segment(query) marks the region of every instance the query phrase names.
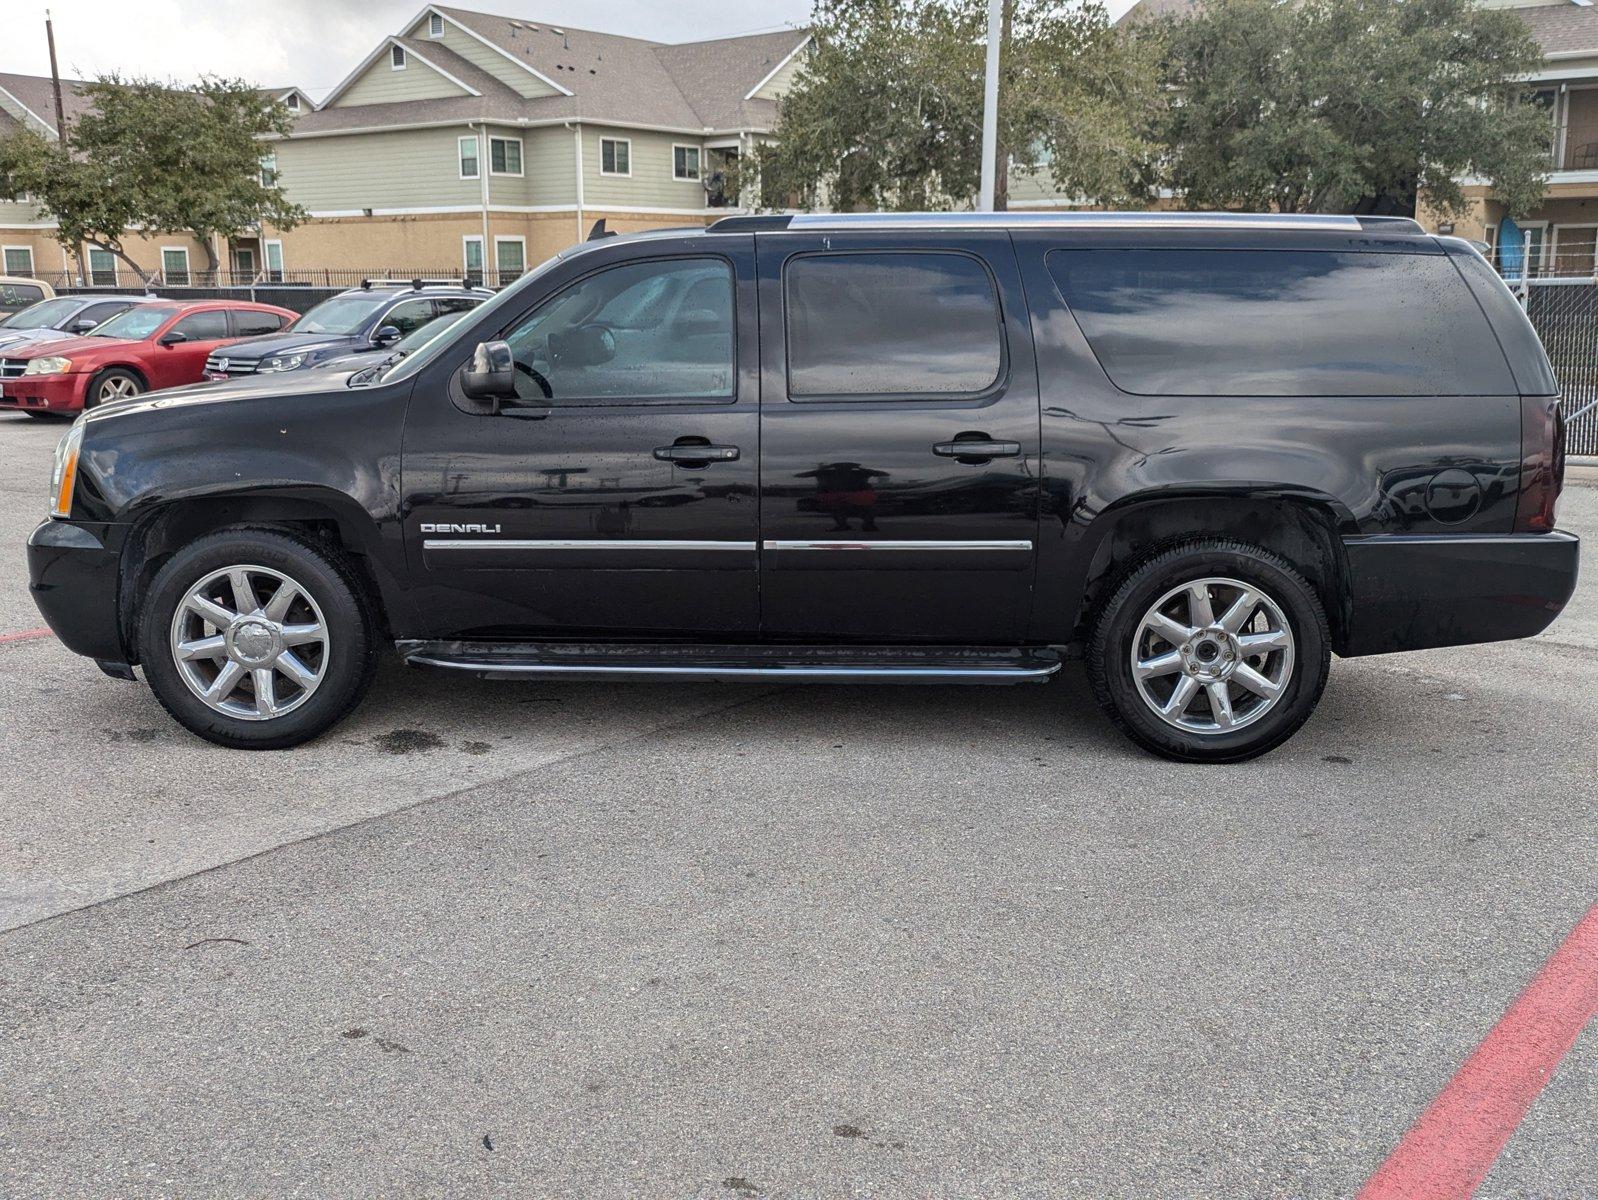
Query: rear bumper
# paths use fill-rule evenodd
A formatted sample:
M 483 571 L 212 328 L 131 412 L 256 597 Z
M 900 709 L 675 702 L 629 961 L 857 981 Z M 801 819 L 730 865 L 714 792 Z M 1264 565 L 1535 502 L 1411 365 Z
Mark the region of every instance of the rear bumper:
M 1350 586 L 1339 655 L 1353 656 L 1524 638 L 1540 633 L 1560 614 L 1573 592 L 1578 575 L 1579 539 L 1573 534 L 1559 531 L 1540 534 L 1353 537 L 1344 541 Z
M 82 409 L 89 375 L 77 374 L 26 376 L 7 379 L 0 383 L 0 409 L 48 412 L 70 412 Z
M 130 661 L 121 637 L 118 616 L 118 582 L 119 554 L 105 544 L 109 533 L 118 527 L 50 519 L 38 525 L 28 539 L 30 592 L 45 621 L 69 649 L 99 661 L 124 664 Z

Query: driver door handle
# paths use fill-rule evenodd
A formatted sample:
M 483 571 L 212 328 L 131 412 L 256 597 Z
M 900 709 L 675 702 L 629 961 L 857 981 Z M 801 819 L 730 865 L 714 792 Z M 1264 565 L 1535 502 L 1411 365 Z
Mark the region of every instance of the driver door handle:
M 1019 456 L 1021 451 L 1020 443 L 1015 441 L 999 441 L 983 439 L 969 438 L 934 444 L 933 453 L 943 457 L 982 459 Z
M 740 450 L 737 446 L 715 445 L 705 442 L 690 442 L 681 440 L 669 446 L 655 447 L 652 455 L 658 460 L 679 463 L 703 463 L 734 461 L 740 458 Z

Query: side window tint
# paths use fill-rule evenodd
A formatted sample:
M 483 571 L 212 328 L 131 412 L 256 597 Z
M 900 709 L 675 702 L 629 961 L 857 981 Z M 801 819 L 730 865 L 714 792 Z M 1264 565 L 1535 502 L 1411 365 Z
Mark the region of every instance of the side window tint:
M 112 302 L 91 305 L 86 307 L 73 320 L 73 324 L 84 321 L 92 321 L 97 325 L 126 310 L 130 305 L 123 303 Z
M 471 310 L 477 306 L 481 301 L 475 298 L 459 297 L 442 297 L 435 300 L 436 308 L 438 315 L 454 314 Z
M 1514 391 L 1503 354 L 1470 290 L 1445 255 L 1387 253 L 1225 250 L 1054 250 L 1047 256 L 1049 270 L 1104 370 L 1121 390 L 1146 395 L 1324 396 L 1501 394 Z
M 282 327 L 283 319 L 276 314 L 246 310 L 241 310 L 234 313 L 235 330 L 237 335 L 243 337 L 258 336 L 277 331 Z
M 994 282 L 982 262 L 959 253 L 844 253 L 797 256 L 785 268 L 789 395 L 801 398 L 971 395 L 986 391 L 998 381 L 1003 367 L 1003 339 L 1000 308 Z
M 402 336 L 407 335 L 431 320 L 434 315 L 434 301 L 430 299 L 419 299 L 405 302 L 390 310 L 378 323 L 377 328 L 392 326 L 398 329 Z
M 627 403 L 640 400 L 683 399 L 732 399 L 735 393 L 733 276 L 724 260 L 704 258 L 643 262 L 612 267 L 576 282 L 545 302 L 507 336 L 517 364 L 519 388 L 532 400 L 543 396 L 556 401 Z
M 184 334 L 192 342 L 226 339 L 229 335 L 226 311 L 218 309 L 194 313 L 181 319 L 172 331 Z

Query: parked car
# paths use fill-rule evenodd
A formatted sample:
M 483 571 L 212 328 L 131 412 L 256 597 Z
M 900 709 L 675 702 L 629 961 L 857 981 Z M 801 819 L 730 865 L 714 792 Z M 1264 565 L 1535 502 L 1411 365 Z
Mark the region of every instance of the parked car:
M 8 316 L 34 304 L 41 300 L 54 297 L 55 291 L 49 283 L 30 277 L 0 275 L 0 316 Z
M 1100 706 L 1141 747 L 1181 761 L 1238 761 L 1278 746 L 1311 716 L 1332 658 L 1532 636 L 1550 624 L 1573 592 L 1579 540 L 1554 528 L 1564 458 L 1555 382 L 1534 330 L 1502 282 L 1470 245 L 1396 218 L 1174 214 L 867 215 L 730 217 L 707 229 L 614 237 L 571 248 L 391 367 L 186 389 L 86 415 L 61 442 L 48 520 L 29 539 L 33 596 L 66 645 L 126 679 L 136 666 L 177 721 L 220 745 L 271 749 L 314 738 L 358 702 L 386 645 L 409 663 L 493 677 L 973 682 L 1045 681 L 1080 654 Z
M 314 367 L 326 360 L 346 354 L 391 348 L 406 336 L 440 316 L 471 310 L 493 296 L 491 290 L 417 280 L 406 283 L 365 281 L 361 287 L 337 295 L 311 308 L 281 337 L 263 339 L 243 351 L 216 355 L 205 364 L 206 379 L 222 380 L 261 373 L 276 373 Z
M 277 331 L 296 317 L 289 309 L 240 301 L 162 301 L 135 306 L 110 319 L 86 336 L 37 345 L 23 345 L 0 350 L 0 408 L 20 409 L 36 416 L 69 412 L 136 395 L 200 381 L 206 356 L 220 346 Z
M 386 348 L 361 350 L 337 356 L 315 364 L 315 369 L 351 371 L 390 365 L 418 349 L 440 333 L 463 318 L 465 312 L 454 312 L 435 318 Z
M 25 343 L 34 344 L 60 340 L 89 333 L 110 318 L 135 305 L 153 302 L 157 297 L 144 295 L 95 294 L 62 296 L 40 301 L 0 321 L 0 350 Z

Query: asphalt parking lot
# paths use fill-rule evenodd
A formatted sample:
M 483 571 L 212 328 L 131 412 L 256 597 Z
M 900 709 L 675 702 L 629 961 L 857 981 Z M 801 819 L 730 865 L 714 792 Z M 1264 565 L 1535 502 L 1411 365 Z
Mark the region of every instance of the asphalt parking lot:
M 50 452 L 64 428 L 6 416 L 0 429 L 0 1182 L 4 1197 L 222 1195 L 1333 1197 L 1355 1194 L 1598 898 L 1598 570 L 1549 633 L 1533 641 L 1335 663 L 1322 708 L 1295 741 L 1256 764 L 1191 769 L 1144 758 L 1097 717 L 1079 671 L 1048 687 L 1007 689 L 503 684 L 388 669 L 358 714 L 319 743 L 277 755 L 224 752 L 173 725 L 142 686 L 111 680 L 46 636 L 26 592 L 23 540 L 46 506 Z M 1598 1196 L 1598 1023 L 1581 1034 L 1475 1194 L 1486 1197 Z M 1598 540 L 1598 487 L 1568 489 L 1560 524 Z

